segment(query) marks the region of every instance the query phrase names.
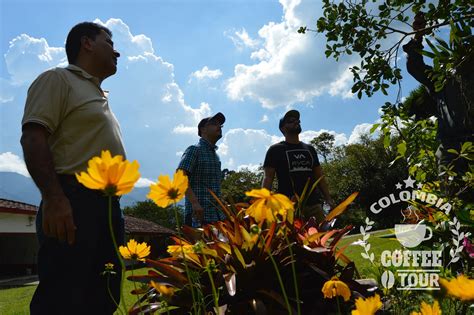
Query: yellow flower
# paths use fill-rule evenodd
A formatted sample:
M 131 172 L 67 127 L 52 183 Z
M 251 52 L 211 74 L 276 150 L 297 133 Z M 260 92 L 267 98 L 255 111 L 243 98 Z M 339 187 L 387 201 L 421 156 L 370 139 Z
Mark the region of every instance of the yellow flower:
M 250 233 L 242 226 L 240 226 L 240 231 L 242 235 L 243 240 L 242 245 L 242 249 L 247 251 L 251 251 L 253 248 L 255 244 L 257 244 L 259 238 L 259 234 L 257 233 L 252 233 L 252 230 Z
M 373 315 L 382 307 L 382 303 L 378 294 L 376 294 L 376 295 L 372 297 L 368 297 L 367 299 L 360 298 L 360 297 L 356 299 L 355 303 L 356 309 L 352 311 L 351 315 Z
M 293 215 L 294 209 L 293 204 L 286 195 L 279 194 L 275 194 L 271 193 L 268 189 L 264 188 L 260 189 L 254 189 L 249 192 L 245 192 L 247 196 L 257 198 L 257 200 L 246 210 L 246 214 L 255 218 L 258 223 L 264 220 L 271 222 L 275 221 L 277 215 L 281 215 L 283 220 L 288 220 L 291 224 L 293 221 Z
M 342 296 L 346 302 L 350 299 L 351 293 L 350 289 L 349 288 L 345 283 L 341 281 L 336 277 L 332 277 L 330 281 L 329 279 L 323 286 L 322 291 L 324 295 L 325 298 L 332 298 L 338 296 Z
M 150 284 L 150 286 L 156 289 L 162 296 L 169 297 L 173 296 L 175 292 L 175 288 L 171 286 L 166 285 L 162 285 L 153 281 L 151 281 Z
M 411 315 L 441 315 L 442 313 L 441 309 L 440 309 L 438 301 L 435 300 L 432 306 L 422 301 L 420 308 L 420 312 L 412 312 Z
M 130 162 L 126 160 L 124 161 L 122 156 L 118 155 L 112 157 L 110 152 L 107 150 L 101 152 L 101 157 L 94 157 L 89 160 L 87 172 L 76 173 L 75 175 L 78 182 L 90 189 L 103 190 L 108 195 L 122 195 L 130 192 L 133 188 L 136 181 L 140 178 L 140 174 L 138 171 L 139 165 L 137 161 Z
M 112 263 L 106 263 L 105 265 L 105 269 L 108 270 L 113 270 L 114 266 L 114 264 Z
M 464 275 L 460 275 L 455 279 L 449 281 L 445 279 L 440 279 L 441 285 L 446 288 L 448 294 L 463 301 L 474 301 L 474 280 L 468 278 Z
M 150 253 L 150 246 L 145 242 L 141 243 L 137 243 L 134 239 L 131 239 L 127 244 L 127 246 L 120 246 L 119 250 L 123 258 L 136 260 L 145 261 L 145 257 L 147 257 Z
M 179 202 L 183 198 L 188 187 L 188 178 L 182 170 L 178 170 L 174 175 L 173 181 L 171 181 L 168 175 L 160 175 L 157 183 L 150 186 L 150 193 L 146 196 L 151 199 L 160 207 L 165 208 L 171 204 Z
M 182 247 L 182 251 L 179 245 L 169 245 L 167 251 L 169 253 L 173 256 L 179 255 L 183 253 L 184 252 L 185 254 L 194 253 L 194 250 L 193 245 L 183 245 Z
M 177 239 L 179 238 L 174 238 L 175 242 L 183 245 L 169 245 L 167 249 L 167 251 L 171 256 L 176 258 L 177 257 L 183 258 L 183 252 L 186 259 L 189 259 L 193 261 L 198 264 L 200 264 L 200 260 L 194 249 L 194 245 L 191 244 L 183 240 Z

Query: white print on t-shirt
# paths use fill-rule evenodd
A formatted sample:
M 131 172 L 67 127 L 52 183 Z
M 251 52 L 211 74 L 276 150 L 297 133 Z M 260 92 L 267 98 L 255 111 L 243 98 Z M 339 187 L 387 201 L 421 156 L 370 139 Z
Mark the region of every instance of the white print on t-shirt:
M 288 162 L 289 172 L 311 171 L 313 164 L 313 157 L 309 150 L 301 149 L 296 149 L 294 150 L 290 150 L 286 151 L 287 160 Z

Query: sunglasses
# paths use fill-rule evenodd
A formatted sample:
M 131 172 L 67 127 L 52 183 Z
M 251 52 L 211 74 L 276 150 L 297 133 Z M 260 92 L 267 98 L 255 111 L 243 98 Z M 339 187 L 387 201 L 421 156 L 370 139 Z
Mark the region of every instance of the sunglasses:
M 301 121 L 297 118 L 289 118 L 285 121 L 286 124 L 290 124 Z
M 206 123 L 206 126 L 210 125 L 219 126 L 222 128 L 224 127 L 224 124 L 219 123 L 221 122 L 215 121 L 208 121 L 210 122 Z

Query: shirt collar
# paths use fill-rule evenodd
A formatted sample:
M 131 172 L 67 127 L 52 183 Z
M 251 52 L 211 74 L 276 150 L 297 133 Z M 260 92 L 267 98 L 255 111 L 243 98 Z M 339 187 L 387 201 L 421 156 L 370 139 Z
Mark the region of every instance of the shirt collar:
M 86 79 L 93 81 L 97 86 L 100 86 L 100 82 L 98 78 L 91 75 L 84 70 L 78 66 L 71 64 L 70 64 L 65 68 L 85 78 Z
M 216 144 L 211 144 L 210 142 L 203 138 L 200 138 L 199 143 L 202 144 L 207 145 L 207 146 L 215 151 L 218 149 L 218 146 L 214 145 Z

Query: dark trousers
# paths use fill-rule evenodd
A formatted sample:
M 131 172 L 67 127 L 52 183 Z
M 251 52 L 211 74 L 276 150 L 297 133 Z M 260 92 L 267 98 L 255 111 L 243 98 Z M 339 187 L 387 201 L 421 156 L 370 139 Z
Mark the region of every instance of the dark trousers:
M 108 197 L 104 197 L 100 191 L 90 190 L 77 183 L 72 176 L 60 176 L 62 187 L 72 206 L 74 222 L 76 226 L 75 243 L 71 245 L 45 236 L 42 227 L 42 203 L 36 219 L 37 234 L 40 245 L 38 256 L 38 266 L 39 284 L 30 303 L 30 311 L 32 315 L 87 314 L 112 314 L 117 308 L 111 297 L 119 304 L 120 298 L 120 264 L 115 252 L 109 230 L 108 221 Z M 119 203 L 117 198 L 112 198 L 113 226 L 118 245 L 123 244 L 124 236 L 124 222 Z M 106 263 L 113 263 L 116 274 L 107 276 L 102 275 Z

